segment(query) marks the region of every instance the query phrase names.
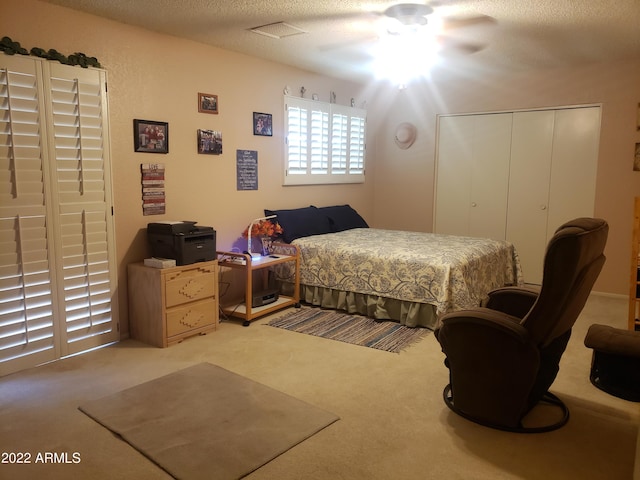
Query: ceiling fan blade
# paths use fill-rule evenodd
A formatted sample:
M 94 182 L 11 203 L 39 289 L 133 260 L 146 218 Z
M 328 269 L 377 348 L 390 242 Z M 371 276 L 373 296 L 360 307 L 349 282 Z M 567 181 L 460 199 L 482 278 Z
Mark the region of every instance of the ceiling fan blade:
M 459 40 L 448 36 L 441 36 L 437 38 L 440 43 L 442 53 L 446 55 L 450 53 L 461 54 L 467 55 L 476 53 L 486 48 L 487 45 Z
M 450 30 L 470 27 L 490 25 L 496 24 L 498 22 L 493 17 L 486 15 L 476 15 L 478 16 L 466 17 L 445 17 L 442 19 L 443 25 L 444 30 Z

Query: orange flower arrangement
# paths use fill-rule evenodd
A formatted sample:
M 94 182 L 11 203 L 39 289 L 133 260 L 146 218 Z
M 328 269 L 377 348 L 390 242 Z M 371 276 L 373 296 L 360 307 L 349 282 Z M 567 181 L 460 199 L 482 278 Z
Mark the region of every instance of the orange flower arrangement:
M 251 233 L 251 237 L 269 237 L 273 238 L 278 236 L 282 234 L 283 230 L 277 221 L 273 222 L 269 220 L 262 220 L 252 225 Z M 245 238 L 248 238 L 248 226 L 241 235 Z

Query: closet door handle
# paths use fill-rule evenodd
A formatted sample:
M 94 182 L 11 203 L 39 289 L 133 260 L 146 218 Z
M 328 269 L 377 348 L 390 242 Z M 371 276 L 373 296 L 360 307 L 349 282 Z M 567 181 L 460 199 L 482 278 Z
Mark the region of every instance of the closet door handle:
M 477 205 L 477 203 L 476 202 L 472 202 L 471 205 L 472 207 L 476 207 Z
M 543 205 L 545 204 L 541 205 L 540 204 L 540 209 L 543 210 L 543 211 L 547 209 L 547 205 Z

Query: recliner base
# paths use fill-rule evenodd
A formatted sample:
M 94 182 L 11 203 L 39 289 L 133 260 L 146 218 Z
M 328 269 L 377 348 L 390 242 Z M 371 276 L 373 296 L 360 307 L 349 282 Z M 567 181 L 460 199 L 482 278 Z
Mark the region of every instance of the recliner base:
M 562 413 L 562 418 L 558 421 L 551 424 L 537 427 L 525 427 L 521 424 L 515 427 L 488 422 L 474 417 L 466 413 L 455 407 L 451 385 L 452 384 L 448 384 L 443 391 L 444 402 L 452 411 L 466 419 L 478 424 L 488 427 L 505 431 L 520 433 L 543 433 L 559 429 L 568 422 L 570 415 L 569 410 L 562 400 L 553 394 L 547 391 L 540 401 L 551 405 L 559 407 Z

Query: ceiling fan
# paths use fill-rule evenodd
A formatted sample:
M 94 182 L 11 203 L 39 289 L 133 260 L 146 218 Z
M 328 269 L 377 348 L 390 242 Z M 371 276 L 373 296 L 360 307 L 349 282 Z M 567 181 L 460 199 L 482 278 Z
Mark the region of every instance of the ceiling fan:
M 437 17 L 433 15 L 437 7 L 445 4 L 434 2 L 430 4 L 402 3 L 391 5 L 380 14 L 389 20 L 387 29 L 387 33 L 391 35 L 401 35 L 407 32 L 414 32 L 429 27 L 431 21 L 440 23 L 439 31 L 433 31 L 443 50 L 456 50 L 463 53 L 474 53 L 483 49 L 486 46 L 480 43 L 459 40 L 447 32 L 468 27 L 495 24 L 495 18 L 485 15 L 479 15 L 459 17 Z
M 402 86 L 412 79 L 429 74 L 431 68 L 445 56 L 468 55 L 482 50 L 486 45 L 476 37 L 480 32 L 470 27 L 494 24 L 496 19 L 485 15 L 463 16 L 442 16 L 436 11 L 439 7 L 466 0 L 452 0 L 454 2 L 421 4 L 415 3 L 401 3 L 393 5 L 379 12 L 372 12 L 359 15 L 373 15 L 374 22 L 370 24 L 368 29 L 374 29 L 375 35 L 370 34 L 360 41 L 346 42 L 340 45 L 334 45 L 330 48 L 350 49 L 368 57 L 365 64 L 375 71 L 376 76 L 385 77 Z
M 469 54 L 477 52 L 485 48 L 487 45 L 472 38 L 475 32 L 471 27 L 488 26 L 496 23 L 495 18 L 485 15 L 461 16 L 440 16 L 437 11 L 439 7 L 450 6 L 466 0 L 458 0 L 444 1 L 434 1 L 426 4 L 410 3 L 399 3 L 391 6 L 382 11 L 376 11 L 353 13 L 338 16 L 344 19 L 361 19 L 369 17 L 374 19 L 374 24 L 368 28 L 376 29 L 376 35 L 369 34 L 359 40 L 329 45 L 325 45 L 321 50 L 330 50 L 350 48 L 361 46 L 366 43 L 374 43 L 385 37 L 420 34 L 428 32 L 437 41 L 441 54 Z
M 426 25 L 428 22 L 426 16 L 432 14 L 434 11 L 432 7 L 428 5 L 422 4 L 403 3 L 394 5 L 383 11 L 383 15 L 396 20 L 403 25 L 409 26 Z

